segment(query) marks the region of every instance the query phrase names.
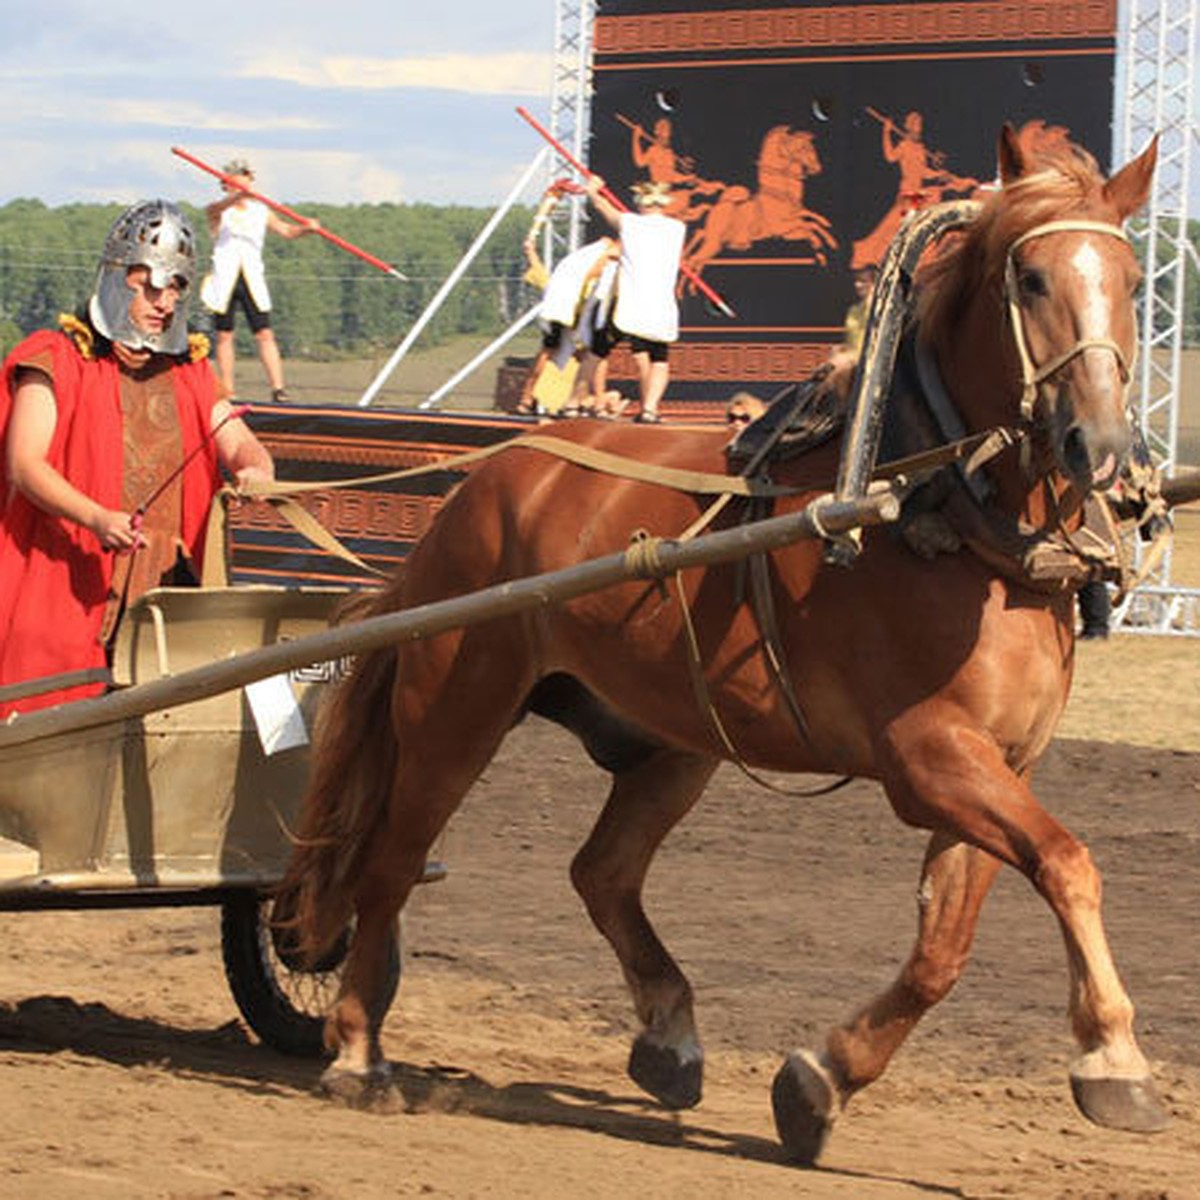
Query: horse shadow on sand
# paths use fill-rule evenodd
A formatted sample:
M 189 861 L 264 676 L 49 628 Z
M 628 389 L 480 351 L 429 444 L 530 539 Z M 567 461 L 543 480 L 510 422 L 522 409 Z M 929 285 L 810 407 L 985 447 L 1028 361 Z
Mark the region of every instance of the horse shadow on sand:
M 127 1068 L 149 1068 L 258 1095 L 286 1098 L 315 1091 L 317 1072 L 314 1062 L 287 1057 L 251 1040 L 237 1020 L 209 1029 L 181 1029 L 157 1020 L 124 1015 L 101 1003 L 80 1003 L 67 997 L 43 995 L 0 1005 L 0 1054 L 47 1055 L 65 1052 Z M 363 1107 L 375 1116 L 432 1113 L 469 1115 L 511 1124 L 578 1129 L 644 1145 L 670 1147 L 763 1163 L 787 1165 L 781 1147 L 772 1139 L 714 1129 L 686 1119 L 684 1114 L 666 1111 L 650 1098 L 546 1081 L 525 1081 L 497 1086 L 470 1071 L 447 1065 L 422 1066 L 392 1061 L 392 1086 Z M 911 1178 L 824 1167 L 811 1168 L 831 1176 L 904 1184 L 931 1195 L 962 1196 L 960 1189 Z

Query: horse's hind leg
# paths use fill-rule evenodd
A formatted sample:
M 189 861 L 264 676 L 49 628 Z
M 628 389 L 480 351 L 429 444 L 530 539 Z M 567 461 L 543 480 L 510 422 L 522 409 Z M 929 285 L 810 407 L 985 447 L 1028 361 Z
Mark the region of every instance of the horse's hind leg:
M 775 1078 L 772 1095 L 777 1131 L 790 1158 L 809 1165 L 816 1160 L 836 1117 L 852 1094 L 878 1078 L 923 1014 L 950 991 L 966 963 L 982 903 L 1001 863 L 984 852 L 940 833 L 932 838 L 926 855 L 918 897 L 919 915 L 917 941 L 898 977 L 884 992 L 828 1035 L 826 1048 L 819 1056 L 800 1049 L 789 1056 Z
M 390 1100 L 391 1071 L 381 1047 L 380 1033 L 391 994 L 390 964 L 400 949 L 395 942 L 398 916 L 411 887 L 411 882 L 402 883 L 400 872 L 382 886 L 367 880 L 361 885 L 355 902 L 356 921 L 340 982 L 338 997 L 326 1020 L 325 1044 L 336 1056 L 322 1074 L 321 1089 L 325 1094 L 356 1105 L 373 1104 L 379 1099 Z
M 356 919 L 338 997 L 326 1021 L 326 1044 L 337 1056 L 321 1078 L 325 1091 L 355 1102 L 372 1099 L 389 1074 L 380 1036 L 390 996 L 387 984 L 397 917 L 423 873 L 430 849 L 467 792 L 491 760 L 511 725 L 530 686 L 526 661 L 507 652 L 497 638 L 488 643 L 459 632 L 408 647 L 398 671 L 390 716 L 399 746 L 385 817 L 375 826 L 351 884 Z
M 571 878 L 596 926 L 612 945 L 620 962 L 643 1028 L 632 1049 L 628 1071 L 635 1082 L 670 1108 L 694 1107 L 701 1095 L 703 1055 L 694 1024 L 692 990 L 685 976 L 658 938 L 642 907 L 642 889 L 651 861 L 662 840 L 695 803 L 715 769 L 716 761 L 664 748 L 642 764 L 615 775 L 611 793 L 595 827 L 572 863 Z

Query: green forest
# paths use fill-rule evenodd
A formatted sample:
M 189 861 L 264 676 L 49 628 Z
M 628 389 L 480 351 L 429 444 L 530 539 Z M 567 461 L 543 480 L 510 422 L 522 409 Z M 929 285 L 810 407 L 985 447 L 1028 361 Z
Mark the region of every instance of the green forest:
M 353 357 L 398 344 L 489 221 L 492 211 L 473 207 L 388 204 L 333 206 L 313 204 L 296 208 L 305 216 L 318 218 L 324 228 L 397 268 L 409 279 L 404 283 L 317 235 L 289 240 L 269 235 L 264 253 L 276 317 L 274 324 L 284 357 L 318 359 Z M 6 353 L 23 335 L 56 322 L 59 312 L 78 310 L 91 293 L 103 237 L 122 210 L 122 205 L 74 204 L 51 208 L 36 200 L 19 199 L 0 207 L 0 348 Z M 422 336 L 427 345 L 463 334 L 484 336 L 501 332 L 537 297 L 522 281 L 526 264 L 520 247 L 533 215 L 528 208 L 515 208 L 504 218 L 440 308 Z M 202 210 L 182 205 L 196 231 L 200 248 L 199 276 L 208 268 L 211 242 Z M 195 329 L 206 329 L 207 314 L 194 297 L 190 322 Z M 238 321 L 239 338 L 250 344 L 244 321 Z
M 297 210 L 320 220 L 324 228 L 399 269 L 409 279 L 405 283 L 317 236 L 287 240 L 269 235 L 265 255 L 276 315 L 275 329 L 284 357 L 317 360 L 356 358 L 394 347 L 404 337 L 491 218 L 490 209 L 418 204 L 330 205 L 310 204 Z M 92 289 L 100 246 L 121 205 L 76 204 L 50 208 L 37 200 L 19 199 L 0 207 L 0 350 L 6 351 L 28 332 L 55 323 L 59 312 L 77 310 Z M 501 222 L 421 336 L 427 347 L 464 334 L 485 339 L 502 331 L 537 298 L 522 278 L 526 266 L 520 247 L 532 217 L 529 208 L 514 208 Z M 1200 288 L 1192 262 L 1183 309 L 1184 343 L 1200 345 Z M 203 211 L 184 205 L 200 243 L 199 274 L 207 268 L 211 244 Z M 195 300 L 190 314 L 193 327 L 204 330 L 209 317 Z M 242 353 L 251 347 L 244 320 L 237 324 Z M 1200 222 L 1189 223 L 1193 245 L 1200 243 Z

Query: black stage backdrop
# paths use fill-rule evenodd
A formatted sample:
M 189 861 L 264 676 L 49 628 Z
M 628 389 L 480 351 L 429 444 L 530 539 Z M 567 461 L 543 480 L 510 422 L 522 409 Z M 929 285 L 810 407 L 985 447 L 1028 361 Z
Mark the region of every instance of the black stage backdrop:
M 904 213 L 917 205 L 974 194 L 994 179 L 996 135 L 1005 120 L 1042 137 L 1070 136 L 1109 167 L 1117 11 L 1115 0 L 1049 3 L 1031 0 L 924 3 L 755 4 L 711 1 L 600 0 L 596 22 L 590 163 L 627 202 L 632 184 L 651 177 L 671 183 L 674 212 L 689 224 L 686 260 L 738 313 L 731 322 L 694 294 L 684 293 L 682 340 L 673 348 L 668 410 L 693 413 L 743 387 L 762 395 L 810 372 L 840 338 L 842 318 L 853 297 L 851 268 L 877 260 Z M 627 355 L 616 356 L 613 376 L 632 378 Z

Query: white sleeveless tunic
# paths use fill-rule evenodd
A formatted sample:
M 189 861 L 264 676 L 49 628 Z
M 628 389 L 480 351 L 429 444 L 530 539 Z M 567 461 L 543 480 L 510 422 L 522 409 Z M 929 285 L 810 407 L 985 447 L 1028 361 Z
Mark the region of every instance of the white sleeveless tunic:
M 679 337 L 679 315 L 675 291 L 686 230 L 685 224 L 677 219 L 658 214 L 623 213 L 620 222 L 621 257 L 613 322 L 623 333 L 658 342 L 673 342 Z
M 270 311 L 271 301 L 263 265 L 262 251 L 266 235 L 269 212 L 265 205 L 255 200 L 246 200 L 243 206 L 231 206 L 222 212 L 213 250 L 213 270 L 210 279 L 206 280 L 202 298 L 207 307 L 218 313 L 226 313 L 239 272 L 244 275 L 251 297 L 262 312 Z

